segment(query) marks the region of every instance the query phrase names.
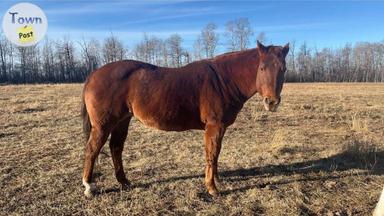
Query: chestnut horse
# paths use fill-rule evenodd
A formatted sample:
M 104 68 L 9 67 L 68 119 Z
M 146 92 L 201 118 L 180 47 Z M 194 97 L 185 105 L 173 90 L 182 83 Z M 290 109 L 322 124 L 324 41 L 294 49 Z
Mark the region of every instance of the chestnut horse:
M 83 93 L 83 108 L 82 112 L 84 131 L 88 139 L 85 151 L 85 159 L 83 171 L 83 184 L 85 188 L 85 196 L 91 197 L 96 188 L 92 183 L 92 174 L 95 160 L 110 134 L 111 138 L 109 145 L 115 170 L 116 178 L 123 188 L 130 185 L 125 175 L 122 162 L 122 153 L 127 134 L 130 121 L 133 116 L 145 125 L 167 131 L 183 131 L 191 129 L 204 130 L 205 149 L 206 155 L 205 184 L 208 191 L 213 197 L 219 194 L 214 179 L 218 175 L 217 165 L 223 137 L 227 127 L 233 124 L 244 103 L 257 92 L 262 96 L 265 109 L 269 111 L 275 111 L 281 100 L 280 94 L 282 89 L 286 67 L 285 58 L 289 50 L 289 44 L 283 46 L 265 46 L 257 41 L 257 48 L 220 55 L 212 59 L 197 61 L 180 68 L 166 68 L 131 60 L 120 61 L 107 64 L 89 75 L 85 83 Z

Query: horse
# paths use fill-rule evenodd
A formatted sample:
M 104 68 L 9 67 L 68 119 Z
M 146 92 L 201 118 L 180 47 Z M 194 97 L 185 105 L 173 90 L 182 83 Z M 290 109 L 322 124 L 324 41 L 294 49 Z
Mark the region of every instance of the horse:
M 95 160 L 110 134 L 111 136 L 109 145 L 114 166 L 115 176 L 123 189 L 129 188 L 130 184 L 124 172 L 122 161 L 122 153 L 131 118 L 134 117 L 147 126 L 167 131 L 204 130 L 205 154 L 206 163 L 205 172 L 205 185 L 209 194 L 214 197 L 219 195 L 214 178 L 218 179 L 218 158 L 220 153 L 222 140 L 227 127 L 233 124 L 244 103 L 258 92 L 262 98 L 265 110 L 274 112 L 281 101 L 281 95 L 286 68 L 285 59 L 289 50 L 289 42 L 284 46 L 265 46 L 257 40 L 257 47 L 250 49 L 222 54 L 210 59 L 200 60 L 179 68 L 167 68 L 133 60 L 124 60 L 106 64 L 88 76 L 84 85 L 82 97 L 82 109 L 83 129 L 87 140 L 85 150 L 82 180 L 85 189 L 84 193 L 86 197 L 92 197 L 96 189 L 92 176 Z

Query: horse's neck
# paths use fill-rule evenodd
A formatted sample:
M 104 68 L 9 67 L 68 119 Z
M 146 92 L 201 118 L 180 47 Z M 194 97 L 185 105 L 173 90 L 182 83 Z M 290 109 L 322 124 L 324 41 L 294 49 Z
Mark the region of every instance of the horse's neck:
M 233 88 L 237 88 L 239 96 L 244 98 L 244 102 L 254 95 L 256 92 L 256 81 L 258 62 L 258 57 L 256 49 L 249 50 L 236 52 L 229 54 L 225 54 L 214 59 L 215 63 L 219 69 L 219 73 L 234 84 Z

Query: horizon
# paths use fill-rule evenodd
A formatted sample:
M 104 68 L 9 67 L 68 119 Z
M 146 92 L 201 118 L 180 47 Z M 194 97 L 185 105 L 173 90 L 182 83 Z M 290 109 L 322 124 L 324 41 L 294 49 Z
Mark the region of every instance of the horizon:
M 217 31 L 220 35 L 216 55 L 227 51 L 224 35 L 226 22 L 239 18 L 248 18 L 254 32 L 249 48 L 256 47 L 256 37 L 260 32 L 264 32 L 266 36 L 265 44 L 283 45 L 294 40 L 297 44 L 307 43 L 310 48 L 339 48 L 347 44 L 354 44 L 358 42 L 380 42 L 384 40 L 384 29 L 375 27 L 380 25 L 380 20 L 384 20 L 384 14 L 379 12 L 384 10 L 384 1 L 338 1 L 334 2 L 304 1 L 215 1 L 181 0 L 164 1 L 160 0 L 138 1 L 129 2 L 117 1 L 109 2 L 95 1 L 91 2 L 85 1 L 28 1 L 39 6 L 45 12 L 48 19 L 48 31 L 46 36 L 51 39 L 61 39 L 68 36 L 71 40 L 79 41 L 83 39 L 96 39 L 101 41 L 113 34 L 121 40 L 130 50 L 143 39 L 143 35 L 154 36 L 164 39 L 175 33 L 179 34 L 183 39 L 182 46 L 191 51 L 194 42 L 206 24 L 211 22 L 217 25 Z M 0 7 L 0 11 L 3 15 L 11 6 L 22 1 L 5 1 Z

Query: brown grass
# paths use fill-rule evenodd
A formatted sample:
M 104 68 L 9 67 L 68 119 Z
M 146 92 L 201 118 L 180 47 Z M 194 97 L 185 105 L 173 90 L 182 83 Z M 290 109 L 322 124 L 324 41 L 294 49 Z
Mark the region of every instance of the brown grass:
M 123 156 L 125 170 L 134 187 L 129 191 L 121 191 L 114 177 L 112 163 L 108 148 L 103 149 L 106 154 L 101 155 L 95 171 L 96 180 L 101 193 L 91 200 L 84 199 L 81 178 L 84 144 L 79 116 L 81 85 L 36 85 L 0 86 L 0 215 L 193 215 L 370 215 L 384 183 L 383 171 L 384 165 L 384 84 L 287 84 L 283 91 L 283 101 L 278 113 L 265 113 L 257 95 L 247 103 L 233 126 L 229 128 L 225 136 L 219 166 L 222 182 L 218 185 L 223 194 L 217 199 L 212 199 L 206 194 L 203 182 L 204 158 L 202 131 L 164 132 L 148 128 L 134 120 L 131 125 Z

